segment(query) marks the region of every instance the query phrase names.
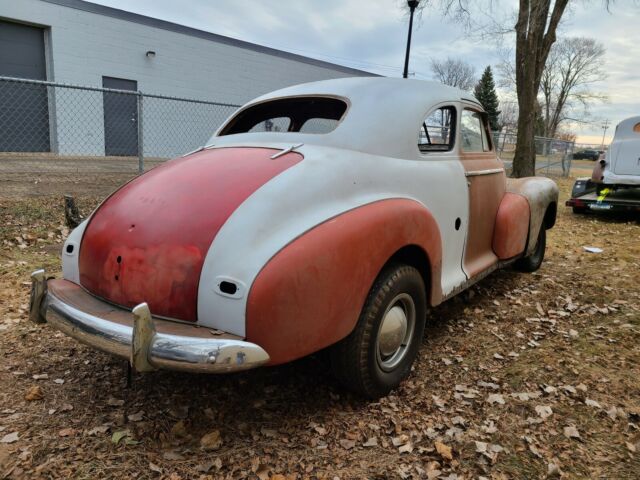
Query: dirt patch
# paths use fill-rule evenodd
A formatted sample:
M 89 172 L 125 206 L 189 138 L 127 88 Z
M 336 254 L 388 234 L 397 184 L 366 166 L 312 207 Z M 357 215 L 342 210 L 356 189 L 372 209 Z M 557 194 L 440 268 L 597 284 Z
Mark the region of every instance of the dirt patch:
M 209 376 L 159 372 L 137 376 L 127 389 L 123 363 L 84 347 L 48 327 L 28 323 L 29 272 L 44 265 L 51 274 L 59 274 L 58 249 L 66 234 L 60 196 L 33 198 L 8 198 L 0 201 L 0 478 L 289 478 L 544 478 L 551 477 L 637 479 L 640 468 L 640 301 L 638 274 L 640 266 L 639 218 L 579 215 L 560 205 L 557 226 L 549 233 L 547 259 L 539 272 L 523 275 L 510 270 L 498 271 L 467 292 L 432 311 L 423 346 L 411 377 L 394 393 L 378 402 L 364 402 L 342 391 L 328 374 L 322 354 L 288 365 L 227 376 Z M 86 214 L 101 198 L 80 196 L 79 206 Z M 573 180 L 561 179 L 561 203 L 567 199 Z M 599 255 L 585 252 L 583 245 L 603 248 Z

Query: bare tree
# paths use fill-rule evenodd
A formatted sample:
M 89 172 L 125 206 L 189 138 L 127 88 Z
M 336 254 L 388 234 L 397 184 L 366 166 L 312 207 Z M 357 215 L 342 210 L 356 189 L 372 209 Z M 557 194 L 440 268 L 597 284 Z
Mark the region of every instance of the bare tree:
M 475 68 L 463 60 L 449 57 L 444 60 L 440 60 L 431 59 L 431 69 L 433 74 L 433 78 L 438 81 L 447 85 L 458 88 L 465 91 L 471 91 L 476 83 Z
M 513 101 L 502 101 L 501 104 L 501 109 L 499 118 L 499 122 L 507 132 L 514 132 L 517 127 L 518 111 L 517 102 Z
M 556 40 L 556 31 L 570 0 L 519 0 L 518 5 L 517 20 L 513 29 L 516 37 L 515 56 L 515 77 L 519 111 L 516 150 L 513 165 L 513 176 L 518 177 L 533 175 L 535 171 L 535 150 L 534 133 L 536 121 L 536 109 L 543 71 L 552 46 Z M 422 0 L 419 9 L 436 6 L 447 16 L 460 20 L 468 26 L 472 23 L 468 20 L 471 15 L 469 10 L 473 7 L 497 8 L 498 0 Z M 613 0 L 602 0 L 607 8 Z
M 606 50 L 602 44 L 591 38 L 578 37 L 563 39 L 557 42 L 552 48 L 542 76 L 540 90 L 544 112 L 544 135 L 548 137 L 555 137 L 561 122 L 566 119 L 568 115 L 579 116 L 570 113 L 577 107 L 588 108 L 589 104 L 595 100 L 601 100 L 605 97 L 592 92 L 589 87 L 592 83 L 605 79 L 606 75 L 601 62 Z

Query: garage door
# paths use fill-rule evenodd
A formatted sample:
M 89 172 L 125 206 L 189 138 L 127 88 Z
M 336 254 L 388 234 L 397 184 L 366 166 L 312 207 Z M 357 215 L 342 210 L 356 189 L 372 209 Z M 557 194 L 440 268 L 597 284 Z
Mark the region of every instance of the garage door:
M 0 81 L 0 88 L 0 151 L 9 152 L 41 152 L 50 150 L 48 98 L 46 86 L 14 82 Z M 44 41 L 44 29 L 0 20 L 0 76 L 46 80 L 46 71 Z

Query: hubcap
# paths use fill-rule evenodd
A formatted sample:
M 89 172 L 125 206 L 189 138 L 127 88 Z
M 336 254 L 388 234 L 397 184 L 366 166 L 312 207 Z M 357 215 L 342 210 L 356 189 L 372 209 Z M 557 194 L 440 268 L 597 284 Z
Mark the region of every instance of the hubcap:
M 383 356 L 390 356 L 397 351 L 405 337 L 407 329 L 407 317 L 402 307 L 396 305 L 389 310 L 382 321 L 379 337 L 379 347 L 380 351 Z
M 381 369 L 385 371 L 390 371 L 397 367 L 405 357 L 412 339 L 415 325 L 415 305 L 410 295 L 404 293 L 398 295 L 390 302 L 381 322 L 376 341 L 376 355 L 378 364 Z

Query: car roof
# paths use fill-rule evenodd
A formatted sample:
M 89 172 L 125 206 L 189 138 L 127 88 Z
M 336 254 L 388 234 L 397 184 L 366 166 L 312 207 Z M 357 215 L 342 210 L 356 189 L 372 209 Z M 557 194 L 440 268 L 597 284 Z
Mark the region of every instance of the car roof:
M 246 138 L 251 141 L 290 141 L 308 143 L 357 150 L 381 155 L 402 158 L 416 158 L 418 132 L 427 113 L 439 104 L 465 101 L 482 111 L 480 103 L 469 93 L 437 82 L 409 79 L 370 77 L 351 77 L 301 84 L 281 89 L 261 96 L 246 104 L 242 110 L 259 103 L 282 98 L 304 96 L 325 96 L 343 98 L 349 105 L 346 115 L 335 130 L 326 134 L 315 134 L 272 132 L 238 134 L 211 138 L 213 144 L 230 143 Z M 224 129 L 224 124 L 218 131 Z
M 615 140 L 630 138 L 638 139 L 638 132 L 634 130 L 635 125 L 640 124 L 640 116 L 635 116 L 626 119 L 622 121 L 617 125 L 614 137 L 614 141 Z

